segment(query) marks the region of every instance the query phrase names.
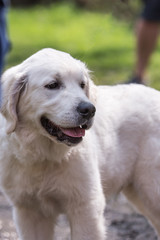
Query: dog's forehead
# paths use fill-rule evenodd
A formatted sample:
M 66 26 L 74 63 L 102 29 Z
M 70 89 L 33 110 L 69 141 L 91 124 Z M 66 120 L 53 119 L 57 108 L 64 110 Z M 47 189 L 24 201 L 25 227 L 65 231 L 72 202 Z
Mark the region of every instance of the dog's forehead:
M 59 69 L 64 69 L 68 70 L 75 69 L 80 69 L 85 68 L 85 65 L 80 61 L 72 57 L 70 54 L 52 49 L 44 49 L 36 53 L 30 57 L 25 61 L 24 60 L 24 64 L 26 64 L 30 65 L 31 68 L 38 67 L 42 68 L 48 66 L 48 68 Z
M 64 52 L 59 51 L 51 49 L 45 49 L 40 51 L 33 55 L 25 61 L 23 63 L 23 68 L 25 68 L 28 72 L 30 76 L 39 76 L 39 80 L 43 78 L 44 80 L 48 77 L 52 78 L 56 76 L 57 77 L 58 76 L 59 78 L 70 77 L 81 79 L 87 74 L 87 70 L 84 63 L 74 58 L 70 55 Z

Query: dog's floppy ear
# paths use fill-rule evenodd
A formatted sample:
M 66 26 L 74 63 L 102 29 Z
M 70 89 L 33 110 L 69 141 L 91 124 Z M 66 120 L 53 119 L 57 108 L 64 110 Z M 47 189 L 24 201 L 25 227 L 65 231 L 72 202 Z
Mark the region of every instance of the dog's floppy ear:
M 7 70 L 6 73 L 3 74 L 2 79 L 2 101 L 1 112 L 6 119 L 7 128 L 6 130 L 8 134 L 14 131 L 15 130 L 18 118 L 17 112 L 18 113 L 17 107 L 20 97 L 20 96 L 22 93 L 24 91 L 27 80 L 27 76 L 23 74 L 15 74 L 15 72 L 11 70 Z
M 93 104 L 96 105 L 97 95 L 97 91 L 96 86 L 90 78 L 88 85 L 88 97 Z
M 90 100 L 94 105 L 96 104 L 97 94 L 97 90 L 96 86 L 92 80 L 91 79 L 89 72 L 89 71 L 88 69 L 86 75 L 85 73 L 87 80 L 87 95 Z

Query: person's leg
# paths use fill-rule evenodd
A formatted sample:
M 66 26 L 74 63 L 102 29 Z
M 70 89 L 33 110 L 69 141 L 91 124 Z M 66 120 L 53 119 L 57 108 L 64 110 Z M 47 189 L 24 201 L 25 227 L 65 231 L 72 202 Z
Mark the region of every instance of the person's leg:
M 136 76 L 143 82 L 145 71 L 149 62 L 151 56 L 154 50 L 157 43 L 158 38 L 159 34 L 160 24 L 159 22 L 152 22 L 141 19 L 140 19 L 137 24 L 137 42 L 136 47 L 137 45 L 136 53 L 136 57 L 135 76 Z
M 148 64 L 152 54 L 156 46 L 156 44 L 158 39 L 160 27 L 160 0 L 143 0 L 144 4 L 144 8 L 141 14 L 141 16 L 137 23 L 136 28 L 136 55 L 135 66 L 133 76 L 129 81 L 128 83 L 144 83 L 145 73 Z
M 2 70 L 3 72 L 4 62 L 5 54 L 7 53 L 9 46 L 8 37 L 7 39 L 6 23 L 6 14 L 7 8 L 5 7 L 0 6 L 0 77 L 1 79 Z M 1 81 L 0 84 L 0 106 L 1 104 L 1 96 L 2 98 L 1 89 Z

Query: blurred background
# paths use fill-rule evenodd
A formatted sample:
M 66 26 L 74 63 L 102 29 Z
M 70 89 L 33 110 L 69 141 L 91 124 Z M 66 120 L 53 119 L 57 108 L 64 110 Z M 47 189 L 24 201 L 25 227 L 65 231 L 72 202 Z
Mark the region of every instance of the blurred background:
M 98 84 L 112 85 L 127 82 L 133 72 L 135 64 L 136 46 L 135 25 L 142 9 L 140 0 L 59 0 L 12 0 L 7 17 L 8 27 L 8 32 L 11 43 L 11 49 L 7 55 L 5 69 L 20 63 L 28 57 L 40 49 L 49 47 L 70 53 L 74 57 L 83 61 L 92 72 L 93 80 Z M 156 240 L 155 234 L 143 217 L 134 213 L 132 215 L 130 209 L 124 200 L 118 209 L 114 205 L 112 211 L 106 212 L 107 218 L 112 223 L 110 224 L 111 232 L 116 236 L 109 239 L 122 240 L 127 239 Z M 15 232 L 14 224 L 11 220 L 11 210 L 0 192 L 0 239 L 17 240 L 18 238 Z M 146 76 L 149 86 L 160 90 L 160 38 L 155 50 L 151 57 Z M 69 231 L 65 224 L 62 226 L 57 225 L 61 234 L 57 234 L 61 239 L 69 236 Z M 119 209 L 125 213 L 118 213 Z
M 135 60 L 135 39 L 134 26 L 141 9 L 141 1 L 137 0 L 122 1 L 118 0 L 61 0 L 11 0 L 11 5 L 8 14 L 8 30 L 11 43 L 11 50 L 8 55 L 6 61 L 6 68 L 10 67 L 19 63 L 37 51 L 43 48 L 49 47 L 68 52 L 74 57 L 84 61 L 92 72 L 93 80 L 98 84 L 106 84 L 111 85 L 126 82 L 132 73 Z M 147 69 L 147 76 L 150 86 L 160 90 L 160 40 L 156 49 L 152 57 L 150 63 Z

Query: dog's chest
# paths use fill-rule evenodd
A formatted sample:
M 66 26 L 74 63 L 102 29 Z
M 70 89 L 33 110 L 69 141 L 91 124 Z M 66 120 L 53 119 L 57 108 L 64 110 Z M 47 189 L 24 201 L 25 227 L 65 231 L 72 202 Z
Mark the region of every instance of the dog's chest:
M 7 193 L 14 202 L 14 204 L 21 204 L 29 206 L 34 208 L 34 205 L 39 206 L 39 208 L 43 208 L 44 211 L 50 213 L 53 211 L 63 212 L 65 211 L 65 207 L 68 201 L 68 199 L 72 198 L 73 191 L 74 185 L 73 174 L 70 173 L 71 170 L 67 163 L 60 165 L 53 164 L 49 163 L 43 163 L 37 164 L 31 166 L 27 166 L 26 168 L 17 167 L 14 175 L 8 177 L 11 179 L 5 179 L 5 190 L 9 181 L 11 182 L 8 190 L 7 188 Z

